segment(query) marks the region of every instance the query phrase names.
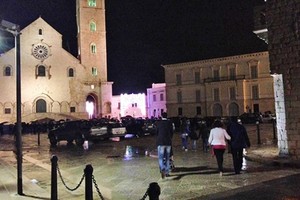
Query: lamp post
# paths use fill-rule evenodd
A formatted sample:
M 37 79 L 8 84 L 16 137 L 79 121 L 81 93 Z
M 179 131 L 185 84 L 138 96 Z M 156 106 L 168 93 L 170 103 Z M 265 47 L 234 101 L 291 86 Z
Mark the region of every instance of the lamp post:
M 16 74 L 16 103 L 17 109 L 16 107 L 17 121 L 17 132 L 15 136 L 16 140 L 16 146 L 17 168 L 17 191 L 19 195 L 23 195 L 22 180 L 22 139 L 21 134 L 22 136 L 21 115 L 21 76 L 20 55 L 20 26 L 16 24 L 9 22 L 5 20 L 1 20 L 0 29 L 1 30 L 11 33 L 14 36 L 15 40 L 15 46 L 16 54 L 15 52 L 16 58 L 15 56 Z

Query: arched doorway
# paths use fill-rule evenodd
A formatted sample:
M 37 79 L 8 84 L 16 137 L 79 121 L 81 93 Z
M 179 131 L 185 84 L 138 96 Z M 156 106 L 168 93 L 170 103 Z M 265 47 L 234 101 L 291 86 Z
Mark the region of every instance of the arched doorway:
M 221 105 L 217 103 L 218 104 L 214 104 L 213 107 L 213 116 L 220 117 L 223 115 L 222 106 Z
M 239 108 L 238 104 L 233 102 L 233 104 L 232 102 L 229 106 L 229 116 L 239 116 Z
M 88 118 L 91 119 L 95 118 L 97 115 L 97 105 L 96 96 L 92 95 L 94 94 L 89 94 L 86 98 L 86 110 L 88 114 Z

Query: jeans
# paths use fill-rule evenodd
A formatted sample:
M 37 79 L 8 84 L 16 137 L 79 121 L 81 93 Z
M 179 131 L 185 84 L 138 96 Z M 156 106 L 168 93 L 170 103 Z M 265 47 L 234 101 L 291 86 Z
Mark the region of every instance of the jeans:
M 159 167 L 161 172 L 163 171 L 167 174 L 169 174 L 170 170 L 170 160 L 171 146 L 161 145 L 160 144 L 157 148 L 158 153 L 158 157 Z

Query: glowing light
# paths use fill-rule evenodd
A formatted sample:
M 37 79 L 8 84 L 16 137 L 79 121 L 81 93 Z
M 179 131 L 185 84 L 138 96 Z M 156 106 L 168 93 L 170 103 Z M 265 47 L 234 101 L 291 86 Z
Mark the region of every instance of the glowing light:
M 87 111 L 89 115 L 89 119 L 92 119 L 94 112 L 94 103 L 92 102 L 87 101 L 86 104 L 86 111 Z
M 146 97 L 144 93 L 140 93 L 138 94 L 121 94 L 120 96 L 120 100 L 121 104 L 120 111 L 121 116 L 132 115 L 130 116 L 137 117 L 146 117 Z

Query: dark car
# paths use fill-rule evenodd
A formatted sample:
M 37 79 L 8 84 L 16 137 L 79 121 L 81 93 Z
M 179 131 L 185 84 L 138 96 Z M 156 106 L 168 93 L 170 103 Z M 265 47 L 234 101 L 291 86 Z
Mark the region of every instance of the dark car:
M 54 146 L 60 141 L 67 141 L 70 145 L 74 141 L 78 146 L 82 146 L 90 130 L 91 124 L 87 121 L 83 121 L 80 120 L 76 121 L 61 121 L 55 124 L 55 126 L 50 130 L 48 134 L 48 138 L 50 142 L 51 145 Z
M 91 127 L 89 133 L 88 131 L 87 139 L 96 142 L 100 140 L 103 140 L 114 137 L 121 137 L 121 138 L 125 137 L 126 133 L 127 133 L 126 128 L 122 123 L 110 121 L 108 122 L 103 122 L 95 124 Z
M 243 113 L 243 114 L 239 116 L 239 118 L 243 124 L 253 124 L 258 123 L 256 122 L 262 123 L 262 119 L 260 115 L 256 113 Z

